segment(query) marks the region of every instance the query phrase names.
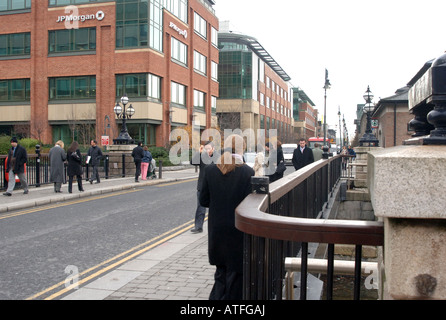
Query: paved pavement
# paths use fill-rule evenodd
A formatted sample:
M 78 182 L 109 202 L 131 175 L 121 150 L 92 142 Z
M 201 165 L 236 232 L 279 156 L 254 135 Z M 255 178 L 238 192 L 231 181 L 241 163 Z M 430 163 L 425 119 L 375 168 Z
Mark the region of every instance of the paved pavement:
M 145 252 L 135 256 L 117 268 L 92 281 L 79 285 L 78 289 L 62 297 L 63 300 L 134 300 L 138 299 L 149 300 L 207 300 L 213 284 L 214 266 L 209 265 L 207 253 L 207 223 L 205 222 L 203 233 L 192 234 L 189 228 L 177 235 Z M 100 184 L 83 183 L 85 192 L 77 192 L 77 182 L 73 186 L 73 194 L 68 193 L 66 183 L 62 188 L 62 193 L 54 193 L 53 186 L 30 187 L 29 194 L 25 195 L 22 190 L 14 190 L 13 195 L 9 197 L 2 195 L 0 207 L 0 215 L 13 210 L 18 210 L 70 200 L 129 189 L 142 186 L 197 178 L 198 174 L 192 166 L 175 170 L 164 169 L 161 179 L 148 180 L 135 183 L 133 177 L 110 179 L 102 179 Z

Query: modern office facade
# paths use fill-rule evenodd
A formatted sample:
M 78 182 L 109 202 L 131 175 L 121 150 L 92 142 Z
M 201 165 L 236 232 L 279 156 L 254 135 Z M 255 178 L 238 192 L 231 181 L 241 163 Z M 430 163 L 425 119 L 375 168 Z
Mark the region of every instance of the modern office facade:
M 293 96 L 293 112 L 294 128 L 293 137 L 296 141 L 301 138 L 308 139 L 308 138 L 317 136 L 317 127 L 318 111 L 315 107 L 315 105 L 305 92 L 305 91 L 300 88 L 292 88 Z
M 268 53 L 255 38 L 228 30 L 226 25 L 222 25 L 222 29 L 218 36 L 220 53 L 218 70 L 219 86 L 219 98 L 217 102 L 217 112 L 220 128 L 225 129 L 263 129 L 267 137 L 269 129 L 277 129 L 277 137 L 283 144 L 291 139 L 292 131 L 292 95 L 289 83 L 290 77 Z
M 191 125 L 194 120 L 204 129 L 216 123 L 216 102 L 218 95 L 217 67 L 219 58 L 217 36 L 219 22 L 213 9 L 214 0 L 118 0 L 114 1 L 92 0 L 7 0 L 0 3 L 0 133 L 11 133 L 18 127 L 27 128 L 30 135 L 46 143 L 51 143 L 60 139 L 70 143 L 73 138 L 80 141 L 88 135 L 99 139 L 103 135 L 109 135 L 111 140 L 119 135 L 121 120 L 115 119 L 114 106 L 121 96 L 127 95 L 135 111 L 134 115 L 126 122 L 132 139 L 143 141 L 149 145 L 164 146 L 168 144 L 170 131 L 177 127 Z

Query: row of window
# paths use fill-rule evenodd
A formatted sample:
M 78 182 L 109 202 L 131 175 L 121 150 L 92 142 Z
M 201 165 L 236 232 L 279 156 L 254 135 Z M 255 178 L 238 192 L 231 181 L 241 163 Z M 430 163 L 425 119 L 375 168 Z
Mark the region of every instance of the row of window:
M 50 54 L 71 52 L 96 51 L 96 30 L 93 26 L 92 28 L 71 29 L 57 30 L 49 31 L 49 41 L 48 50 Z M 20 33 L 18 34 L 12 34 L 0 35 L 0 56 L 30 55 L 30 33 Z M 188 48 L 185 44 L 172 37 L 171 44 L 171 56 L 172 60 L 186 66 L 188 65 L 188 60 L 187 56 Z M 194 50 L 194 70 L 206 76 L 207 74 L 207 57 Z M 211 78 L 218 81 L 218 64 L 213 61 L 211 63 Z
M 78 76 L 76 77 L 69 77 L 49 78 L 49 101 L 62 100 L 69 100 L 92 99 L 96 98 L 96 76 Z M 161 100 L 161 88 L 162 78 L 152 74 L 127 74 L 123 75 L 116 75 L 116 97 L 120 97 L 125 94 L 130 98 L 142 98 L 160 102 Z M 14 79 L 12 80 L 0 80 L 0 102 L 19 102 L 30 101 L 30 79 Z M 171 102 L 180 106 L 186 107 L 186 101 L 187 87 L 178 83 L 171 81 Z M 194 89 L 194 107 L 200 110 L 204 110 L 206 105 L 206 93 Z M 211 96 L 211 107 L 215 112 L 216 106 L 216 97 Z
M 291 130 L 291 125 L 288 124 L 272 118 L 262 115 L 260 115 L 260 129 L 267 129 L 265 130 L 273 129 L 277 129 L 278 131 L 278 135 L 280 136 L 286 134 L 290 134 Z
M 163 52 L 163 7 L 182 21 L 188 23 L 188 0 L 120 0 L 116 2 L 116 48 L 125 48 L 148 47 Z M 61 34 L 59 39 L 60 45 L 59 50 L 64 52 L 68 51 L 93 50 L 88 45 L 87 35 L 77 35 L 85 37 L 81 41 L 84 45 L 68 49 L 68 47 L 73 47 L 72 40 L 68 40 L 65 35 Z M 0 11 L 27 9 L 31 9 L 31 0 L 0 0 Z M 207 30 L 208 23 L 198 13 L 194 12 L 194 31 L 199 35 L 206 40 L 208 39 Z M 49 0 L 49 6 L 62 6 L 105 1 L 103 0 Z M 218 44 L 218 32 L 213 26 L 211 29 L 211 42 L 216 48 Z M 58 52 L 55 48 L 49 52 Z M 74 36 L 75 32 L 70 34 Z
M 266 106 L 265 103 L 265 97 L 264 95 L 261 91 L 259 94 L 259 101 L 260 105 L 265 106 L 268 108 L 270 108 L 274 111 L 276 111 L 281 114 L 286 116 L 287 117 L 291 117 L 291 110 L 285 107 L 278 102 L 280 101 L 276 101 L 267 96 L 266 99 Z

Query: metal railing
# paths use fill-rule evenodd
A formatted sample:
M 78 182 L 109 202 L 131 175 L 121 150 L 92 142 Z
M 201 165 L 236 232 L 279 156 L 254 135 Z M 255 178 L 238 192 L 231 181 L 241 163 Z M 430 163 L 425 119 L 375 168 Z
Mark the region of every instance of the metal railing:
M 26 168 L 26 174 L 28 185 L 38 187 L 45 184 L 50 184 L 50 167 L 49 154 L 28 154 L 28 158 Z M 124 177 L 130 175 L 130 173 L 126 173 L 125 154 L 122 157 L 122 163 L 123 163 L 121 172 L 112 176 L 109 169 L 109 155 L 105 153 L 99 164 L 99 174 L 101 178 Z M 7 182 L 5 173 L 6 155 L 0 155 L 0 189 L 7 189 Z M 82 153 L 82 164 L 83 170 L 82 179 L 87 181 L 90 176 L 92 168 L 86 163 L 87 153 Z M 65 167 L 65 181 L 67 181 L 67 177 L 66 164 Z
M 382 222 L 319 219 L 341 175 L 341 166 L 342 156 L 338 156 L 325 160 L 320 160 L 297 171 L 271 184 L 267 194 L 251 194 L 236 208 L 235 226 L 245 234 L 244 241 L 244 278 L 243 297 L 247 300 L 279 300 L 283 299 L 285 271 L 285 258 L 290 257 L 297 257 L 300 253 L 301 261 L 301 274 L 300 299 L 307 299 L 308 243 L 321 243 L 328 244 L 327 279 L 327 298 L 332 299 L 334 252 L 334 244 L 355 244 L 356 248 L 355 274 L 360 276 L 361 268 L 361 249 L 363 245 L 383 246 L 383 226 Z M 355 299 L 359 299 L 359 292 L 355 290 Z

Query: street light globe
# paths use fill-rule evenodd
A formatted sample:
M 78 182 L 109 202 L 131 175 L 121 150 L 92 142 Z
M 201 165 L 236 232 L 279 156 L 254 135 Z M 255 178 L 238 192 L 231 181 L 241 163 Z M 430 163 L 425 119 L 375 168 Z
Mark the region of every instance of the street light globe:
M 117 116 L 119 116 L 122 112 L 122 107 L 117 103 L 114 108 L 114 111 Z
M 368 103 L 371 103 L 374 97 L 373 93 L 371 92 L 369 87 L 368 86 L 367 90 L 363 96 L 364 100 Z
M 127 104 L 129 100 L 127 96 L 128 95 L 123 95 L 125 96 L 121 97 L 121 102 L 124 106 L 125 105 Z
M 128 116 L 130 117 L 134 115 L 135 111 L 135 110 L 132 106 L 131 104 L 127 109 L 126 111 L 127 115 Z
M 370 102 L 366 104 L 365 103 L 364 110 L 367 112 L 372 112 L 374 109 L 374 104 Z

